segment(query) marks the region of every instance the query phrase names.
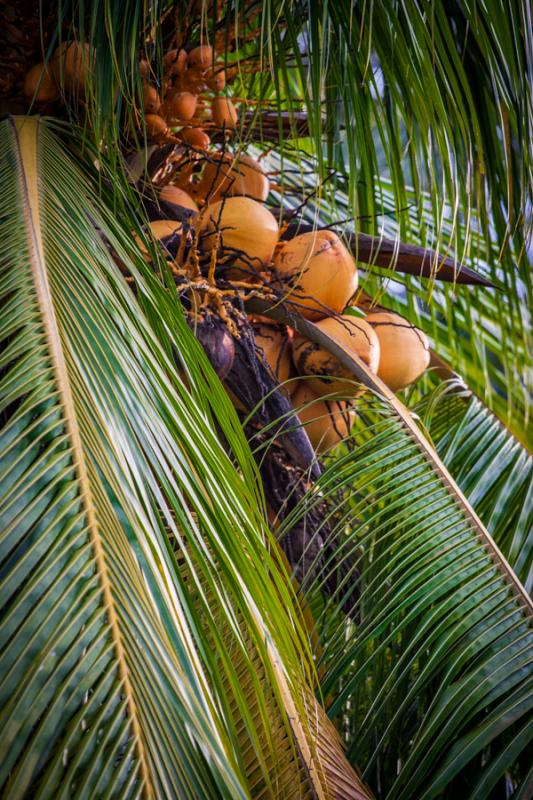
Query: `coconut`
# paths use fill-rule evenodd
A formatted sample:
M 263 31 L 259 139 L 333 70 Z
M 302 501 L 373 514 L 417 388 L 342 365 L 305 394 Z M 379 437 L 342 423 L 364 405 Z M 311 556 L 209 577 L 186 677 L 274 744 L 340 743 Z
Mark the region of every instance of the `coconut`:
M 267 199 L 270 187 L 269 182 L 259 162 L 246 155 L 241 155 L 234 159 L 230 156 L 226 155 L 206 163 L 198 189 L 210 202 L 214 202 L 226 196 L 246 196 L 263 203 Z
M 225 97 L 215 97 L 212 102 L 212 117 L 215 125 L 229 129 L 235 128 L 238 120 L 238 114 L 236 108 L 230 99 Z
M 194 117 L 196 111 L 198 99 L 196 95 L 190 92 L 175 92 L 165 101 L 165 110 L 168 118 L 188 121 Z
M 146 134 L 150 138 L 155 138 L 165 136 L 168 132 L 168 126 L 165 120 L 157 114 L 148 113 L 145 117 Z
M 198 206 L 188 193 L 176 186 L 169 184 L 162 189 L 160 193 L 160 199 L 165 202 L 171 203 L 185 208 L 190 209 L 196 213 L 198 213 Z
M 279 233 L 277 221 L 268 209 L 250 198 L 234 197 L 209 205 L 200 223 L 200 247 L 203 252 L 209 253 L 217 246 L 218 234 L 220 234 L 219 251 L 230 268 L 225 272 L 228 277 L 237 280 L 253 278 L 271 260 Z
M 297 334 L 293 343 L 293 357 L 299 374 L 313 376 L 309 381 L 310 388 L 319 395 L 332 393 L 349 396 L 355 396 L 360 393 L 354 386 L 354 377 L 350 371 L 340 364 L 337 358 L 316 343 Z M 339 318 L 327 318 L 316 323 L 317 327 L 330 337 L 350 355 L 356 355 L 374 372 L 378 371 L 380 349 L 378 337 L 371 326 L 361 319 L 346 316 Z
M 354 423 L 356 415 L 350 404 L 345 401 L 338 401 L 324 400 L 313 392 L 306 381 L 299 386 L 293 397 L 292 402 L 299 418 L 302 423 L 314 449 L 319 453 L 323 453 L 332 449 L 348 436 L 351 428 Z
M 32 67 L 25 76 L 24 89 L 24 93 L 27 98 L 38 103 L 45 103 L 52 102 L 58 99 L 59 95 L 59 91 L 53 75 L 49 68 L 42 63 Z
M 65 89 L 71 91 L 75 90 L 80 93 L 83 93 L 88 76 L 95 60 L 91 55 L 91 51 L 87 43 L 73 42 L 65 42 L 55 50 L 50 66 L 53 75 L 57 83 L 61 85 L 61 78 Z
M 150 73 L 150 66 L 149 62 L 145 59 L 141 59 L 139 62 L 139 71 L 140 77 L 144 80 L 148 80 Z
M 384 382 L 394 392 L 404 388 L 417 380 L 429 366 L 430 356 L 429 342 L 425 334 L 400 315 L 390 312 L 376 312 L 366 315 L 365 320 L 372 328 L 379 340 L 380 346 L 380 359 L 377 374 Z
M 153 220 L 149 224 L 152 235 L 155 239 L 160 240 L 161 245 L 165 251 L 165 255 L 172 257 L 181 236 L 183 227 L 181 222 L 173 220 Z M 135 239 L 141 250 L 145 256 L 149 261 L 149 252 L 140 237 L 136 236 Z
M 144 84 L 142 92 L 142 102 L 145 113 L 150 114 L 156 114 L 159 110 L 161 106 L 161 101 L 156 88 L 148 84 Z
M 205 76 L 205 80 L 208 87 L 211 91 L 216 92 L 223 91 L 226 85 L 226 75 L 224 69 L 219 67 L 217 68 L 208 70 Z
M 187 59 L 188 61 L 187 52 L 183 49 L 172 49 L 165 54 L 164 59 L 164 66 L 167 73 L 171 75 L 182 75 L 185 71 L 187 67 Z
M 342 312 L 357 290 L 358 284 L 358 275 L 355 260 L 335 233 L 327 230 L 318 230 L 299 235 L 286 242 L 277 250 L 274 260 L 274 266 L 289 300 L 293 302 L 300 313 L 308 319 L 315 320 L 321 319 L 329 314 Z
M 213 60 L 213 47 L 206 45 L 202 45 L 191 50 L 188 56 L 187 63 L 190 68 L 204 70 L 212 66 Z
M 283 325 L 270 322 L 266 323 L 253 318 L 252 325 L 254 330 L 255 344 L 261 358 L 265 361 L 280 384 L 283 384 L 290 379 L 292 371 L 291 348 L 287 328 Z M 285 394 L 289 394 L 289 386 L 281 386 Z
M 207 149 L 210 144 L 210 138 L 207 133 L 200 128 L 190 127 L 182 128 L 181 135 L 184 142 L 192 147 L 199 149 Z

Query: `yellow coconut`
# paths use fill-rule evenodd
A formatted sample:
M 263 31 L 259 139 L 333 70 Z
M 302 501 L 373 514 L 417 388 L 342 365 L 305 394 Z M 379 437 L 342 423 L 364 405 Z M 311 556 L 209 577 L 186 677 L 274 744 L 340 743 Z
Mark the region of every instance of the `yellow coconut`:
M 174 234 L 182 235 L 182 225 L 180 222 L 172 220 L 154 220 L 149 223 L 150 230 L 154 239 L 161 240 Z M 149 259 L 149 253 L 140 237 L 136 236 L 135 239 L 144 255 Z
M 212 118 L 215 125 L 229 129 L 235 128 L 238 120 L 238 113 L 232 101 L 226 97 L 215 97 L 212 102 Z
M 184 142 L 194 148 L 199 149 L 207 149 L 210 144 L 210 137 L 202 128 L 189 127 L 187 128 L 183 128 L 180 134 Z
M 332 393 L 349 396 L 353 396 L 359 393 L 353 383 L 355 379 L 351 372 L 340 363 L 337 358 L 319 345 L 297 334 L 293 343 L 293 357 L 299 374 L 311 376 L 309 386 L 315 392 L 321 395 Z M 361 319 L 346 316 L 338 318 L 327 318 L 316 323 L 318 328 L 330 337 L 350 355 L 356 354 L 374 373 L 378 370 L 380 354 L 379 340 L 372 327 Z
M 208 88 L 215 92 L 223 91 L 226 85 L 226 75 L 224 69 L 217 67 L 215 69 L 211 69 L 206 72 L 205 78 Z
M 252 279 L 271 261 L 279 233 L 278 223 L 269 210 L 255 201 L 245 197 L 233 197 L 209 205 L 200 225 L 200 247 L 203 252 L 211 252 L 218 244 L 220 255 L 229 267 L 225 275 L 235 280 Z
M 285 384 L 291 377 L 292 369 L 291 346 L 286 326 L 271 322 L 267 323 L 257 320 L 252 320 L 252 326 L 254 330 L 256 346 L 260 355 L 268 365 L 280 384 Z M 285 394 L 289 395 L 289 385 L 282 385 L 282 389 Z
M 394 392 L 404 388 L 417 380 L 428 367 L 430 359 L 429 342 L 424 332 L 417 328 L 400 315 L 389 312 L 376 312 L 366 315 L 365 320 L 372 328 L 380 341 L 380 359 L 377 374 L 388 386 Z
M 94 59 L 88 44 L 77 42 L 64 42 L 54 53 L 50 65 L 52 73 L 57 83 L 60 84 L 62 79 L 65 89 L 69 91 L 76 91 L 83 94 L 86 81 L 94 63 Z
M 191 119 L 195 116 L 198 100 L 198 96 L 190 92 L 175 92 L 165 101 L 165 111 L 167 118 L 187 121 Z
M 148 80 L 150 73 L 150 66 L 149 62 L 145 59 L 141 59 L 139 62 L 139 74 L 143 80 Z
M 160 200 L 184 207 L 198 213 L 198 206 L 189 194 L 177 186 L 171 185 L 167 185 L 160 191 Z
M 24 93 L 27 98 L 38 103 L 54 102 L 59 96 L 59 91 L 52 73 L 42 62 L 32 67 L 25 76 L 24 89 Z
M 203 45 L 192 49 L 188 56 L 187 63 L 190 68 L 204 70 L 212 66 L 213 60 L 213 48 L 207 45 Z
M 274 265 L 289 300 L 294 303 L 296 308 L 305 317 L 312 320 L 319 320 L 328 314 L 342 312 L 357 290 L 358 284 L 358 275 L 355 260 L 336 234 L 331 231 L 321 230 L 302 234 L 282 244 L 275 254 Z
M 307 434 L 313 447 L 319 454 L 332 449 L 348 436 L 356 416 L 355 412 L 348 402 L 323 399 L 313 392 L 306 381 L 299 386 L 292 399 L 293 406 L 305 428 Z
M 209 202 L 216 202 L 223 197 L 236 196 L 244 196 L 249 197 L 259 202 L 263 202 L 267 199 L 269 192 L 269 182 L 259 162 L 246 155 L 241 155 L 235 159 L 227 155 L 206 163 L 198 189 Z
M 144 84 L 142 92 L 142 102 L 145 113 L 150 114 L 156 114 L 159 110 L 161 106 L 161 101 L 156 88 L 148 84 Z
M 171 75 L 180 75 L 184 73 L 187 67 L 187 62 L 188 58 L 185 49 L 172 49 L 165 54 L 164 59 L 164 66 L 167 73 Z
M 168 133 L 168 127 L 166 122 L 160 115 L 148 113 L 145 117 L 146 133 L 149 138 L 156 138 L 164 136 Z

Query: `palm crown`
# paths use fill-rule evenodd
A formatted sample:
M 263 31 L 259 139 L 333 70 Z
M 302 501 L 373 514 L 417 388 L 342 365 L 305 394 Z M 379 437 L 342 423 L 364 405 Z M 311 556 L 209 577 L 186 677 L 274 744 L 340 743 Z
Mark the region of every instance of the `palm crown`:
M 1 88 L 6 117 L 0 124 L 1 329 L 0 540 L 1 585 L 0 726 L 5 751 L 0 780 L 5 797 L 306 797 L 333 798 L 528 797 L 532 778 L 527 756 L 531 735 L 531 437 L 528 431 L 531 379 L 531 332 L 529 324 L 533 115 L 531 18 L 527 3 L 355 2 L 140 3 L 99 1 L 3 10 L 7 74 Z M 304 306 L 261 274 L 261 282 L 221 250 L 216 220 L 198 233 L 194 209 L 164 201 L 159 188 L 221 153 L 262 165 L 252 178 L 284 239 L 326 228 L 338 233 L 360 268 L 350 324 L 393 310 L 425 334 L 428 369 L 420 380 L 396 395 L 360 352 L 349 352 Z M 273 369 L 266 365 L 245 312 L 262 316 L 286 336 L 334 358 L 350 400 L 325 391 L 326 419 L 332 407 L 348 410 L 320 461 Z M 187 123 L 146 102 L 147 85 L 162 93 L 180 51 L 210 46 L 210 118 L 195 116 L 203 91 L 194 87 L 194 109 Z M 73 81 L 55 48 L 85 42 L 83 80 Z M 44 73 L 23 99 L 23 82 L 36 61 L 50 63 L 50 97 L 38 100 Z M 169 218 L 178 236 L 163 236 L 165 250 L 150 232 L 149 220 Z M 212 186 L 199 202 L 201 219 L 209 216 Z M 210 308 L 210 329 L 202 330 L 198 308 Z M 207 157 L 196 133 L 211 136 Z

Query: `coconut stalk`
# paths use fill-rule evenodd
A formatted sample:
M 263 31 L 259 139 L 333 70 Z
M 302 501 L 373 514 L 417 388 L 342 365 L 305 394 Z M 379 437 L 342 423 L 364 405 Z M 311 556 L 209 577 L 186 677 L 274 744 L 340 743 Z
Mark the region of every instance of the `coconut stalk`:
M 379 236 L 373 236 L 359 232 L 343 234 L 343 238 L 357 260 L 361 262 L 424 278 L 467 285 L 475 285 L 493 288 L 498 288 L 495 284 L 469 267 L 461 266 L 452 258 L 438 254 L 435 250 L 401 242 Z M 281 240 L 289 240 L 302 233 L 316 230 L 312 225 L 305 223 L 290 223 L 282 234 Z M 336 227 L 332 225 L 328 229 Z

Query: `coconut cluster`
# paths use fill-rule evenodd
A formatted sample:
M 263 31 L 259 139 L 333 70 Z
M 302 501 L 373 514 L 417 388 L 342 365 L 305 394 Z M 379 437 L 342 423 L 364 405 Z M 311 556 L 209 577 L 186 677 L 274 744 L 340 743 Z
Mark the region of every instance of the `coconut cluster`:
M 209 274 L 211 298 L 218 301 L 216 294 L 231 291 L 238 296 L 273 296 L 312 322 L 347 354 L 357 356 L 395 392 L 415 382 L 429 365 L 429 343 L 424 333 L 395 313 L 380 311 L 361 316 L 345 313 L 356 297 L 359 281 L 356 261 L 339 236 L 331 230 L 313 230 L 283 241 L 278 221 L 266 204 L 271 184 L 260 162 L 245 153 L 228 153 L 228 136 L 238 123 L 237 109 L 226 93 L 231 76 L 213 47 L 203 44 L 191 48 L 177 47 L 167 51 L 163 61 L 163 80 L 158 82 L 152 65 L 142 58 L 139 68 L 143 83 L 140 101 L 147 137 L 155 146 L 170 140 L 177 146 L 177 153 L 155 181 L 160 218 L 151 222 L 152 237 L 161 243 L 164 254 L 178 272 L 186 272 L 185 252 L 195 275 Z M 257 355 L 296 410 L 317 453 L 332 449 L 348 435 L 355 417 L 352 401 L 365 390 L 332 353 L 291 329 L 266 317 L 249 317 Z M 48 65 L 38 64 L 26 76 L 25 94 L 39 103 L 55 102 L 59 95 L 59 85 L 83 99 L 88 76 L 94 64 L 94 54 L 85 43 L 66 42 L 57 49 Z M 190 321 L 199 338 L 209 340 L 209 350 L 225 325 L 210 323 L 204 313 L 207 295 L 191 287 L 186 294 Z M 224 379 L 234 354 L 230 347 L 222 347 L 217 362 L 224 365 Z M 218 144 L 211 140 L 212 131 L 218 131 Z M 148 259 L 150 253 L 139 243 Z
M 149 138 L 161 141 L 176 137 L 192 147 L 202 150 L 209 148 L 211 132 L 230 132 L 236 128 L 238 121 L 238 112 L 233 100 L 226 94 L 227 83 L 233 76 L 231 68 L 226 69 L 212 46 L 205 44 L 189 48 L 173 48 L 167 52 L 163 61 L 163 76 L 161 81 L 157 70 L 145 59 L 140 60 L 139 67 L 142 83 L 142 90 L 138 99 L 139 123 Z M 94 68 L 95 54 L 85 42 L 69 41 L 57 48 L 48 64 L 39 63 L 30 68 L 25 78 L 24 93 L 28 100 L 40 107 L 56 102 L 60 97 L 60 85 L 69 94 L 77 97 L 80 102 L 84 100 L 88 77 Z
M 30 68 L 25 77 L 24 86 L 24 94 L 28 100 L 34 102 L 39 106 L 45 106 L 58 100 L 60 96 L 60 86 L 63 85 L 65 91 L 77 95 L 81 100 L 84 96 L 87 78 L 94 65 L 94 54 L 87 44 L 73 41 L 62 43 L 54 52 L 48 64 L 40 63 L 36 64 Z
M 177 48 L 169 50 L 163 58 L 163 79 L 160 84 L 148 61 L 142 60 L 139 65 L 143 82 L 142 105 L 144 113 L 146 130 L 149 137 L 163 140 L 171 136 L 176 136 L 191 147 L 206 151 L 210 144 L 210 133 L 222 131 L 230 132 L 236 128 L 238 121 L 238 111 L 233 101 L 226 93 L 227 82 L 232 76 L 224 66 L 214 48 L 206 43 L 189 49 Z
M 255 286 L 275 289 L 288 305 L 310 320 L 348 354 L 357 356 L 395 392 L 418 380 L 429 364 L 429 344 L 425 334 L 399 315 L 389 312 L 372 312 L 363 317 L 345 313 L 358 289 L 357 263 L 336 233 L 316 230 L 282 242 L 277 219 L 261 201 L 268 195 L 268 179 L 258 163 L 246 156 L 231 157 L 214 151 L 198 182 L 165 185 L 160 196 L 194 211 L 191 224 L 199 252 L 204 258 L 213 256 L 220 279 L 244 293 Z M 353 400 L 365 390 L 329 351 L 291 329 L 266 317 L 250 316 L 249 321 L 254 331 L 257 356 L 268 368 L 292 403 L 316 451 L 322 453 L 334 447 L 347 436 L 355 418 Z M 158 237 L 162 221 L 152 222 L 152 232 Z M 240 411 L 246 410 L 229 394 Z M 188 184 L 188 193 L 180 186 Z

